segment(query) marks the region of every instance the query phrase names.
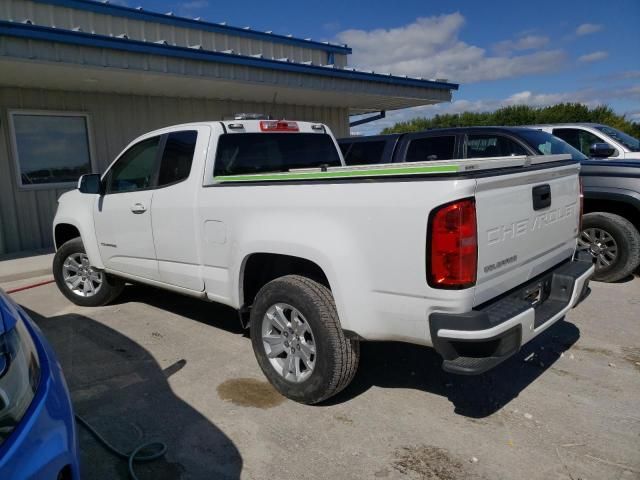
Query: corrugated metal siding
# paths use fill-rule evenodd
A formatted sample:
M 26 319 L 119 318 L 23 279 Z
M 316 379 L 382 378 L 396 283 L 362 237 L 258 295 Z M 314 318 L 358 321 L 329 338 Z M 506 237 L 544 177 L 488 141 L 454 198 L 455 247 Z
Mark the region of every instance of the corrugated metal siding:
M 16 185 L 15 163 L 10 148 L 10 134 L 8 126 L 8 109 L 46 110 L 84 112 L 90 114 L 90 127 L 92 131 L 95 161 L 101 172 L 132 139 L 148 131 L 165 126 L 192 121 L 217 120 L 236 112 L 260 112 L 271 111 L 275 117 L 322 122 L 328 124 L 337 136 L 348 135 L 348 112 L 346 108 L 333 108 L 267 104 L 205 99 L 192 99 L 59 91 L 12 88 L 0 88 L 0 253 L 8 253 L 49 247 L 53 244 L 51 226 L 58 198 L 65 189 L 21 190 Z
M 187 47 L 201 44 L 203 49 L 216 51 L 233 50 L 236 54 L 247 55 L 261 54 L 267 58 L 287 58 L 296 63 L 310 61 L 318 65 L 328 64 L 328 55 L 326 51 L 312 48 L 308 48 L 212 32 L 114 16 L 54 5 L 36 3 L 29 0 L 0 0 L 0 18 L 11 21 L 22 22 L 29 20 L 35 25 L 52 27 L 69 30 L 79 28 L 85 32 L 111 36 L 126 35 L 130 39 L 153 42 L 165 40 L 168 44 Z M 334 63 L 341 68 L 347 65 L 347 56 L 334 52 Z
M 64 64 L 115 69 L 144 73 L 174 74 L 180 76 L 188 75 L 197 78 L 246 82 L 253 85 L 273 85 L 337 93 L 341 95 L 339 102 L 344 98 L 343 94 L 353 95 L 352 101 L 360 95 L 372 95 L 381 97 L 390 102 L 388 108 L 403 108 L 414 104 L 393 104 L 396 100 L 411 99 L 428 100 L 417 104 L 432 103 L 451 100 L 451 91 L 439 88 L 426 88 L 422 86 L 408 86 L 357 79 L 341 78 L 305 73 L 291 72 L 241 65 L 235 65 L 132 52 L 124 52 L 111 49 L 73 45 L 40 40 L 0 36 L 0 56 L 10 57 L 33 61 L 50 62 Z M 366 99 L 362 106 L 371 107 L 371 101 Z M 11 85 L 30 86 L 22 83 L 15 83 Z

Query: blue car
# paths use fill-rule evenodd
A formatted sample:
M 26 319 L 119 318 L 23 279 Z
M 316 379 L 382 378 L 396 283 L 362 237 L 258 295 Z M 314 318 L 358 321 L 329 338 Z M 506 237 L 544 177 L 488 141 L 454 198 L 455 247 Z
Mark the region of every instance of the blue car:
M 79 452 L 75 425 L 70 397 L 60 366 L 51 347 L 40 330 L 19 306 L 0 289 L 0 479 L 7 480 L 79 480 Z

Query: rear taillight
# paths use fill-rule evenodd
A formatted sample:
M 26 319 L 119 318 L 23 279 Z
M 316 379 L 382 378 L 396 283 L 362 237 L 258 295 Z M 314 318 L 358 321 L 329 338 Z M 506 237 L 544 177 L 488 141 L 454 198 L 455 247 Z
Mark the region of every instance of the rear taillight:
M 578 236 L 582 230 L 582 220 L 584 212 L 584 195 L 583 182 L 582 177 L 579 177 L 579 181 L 580 195 L 579 193 L 580 201 L 580 206 L 578 232 Z
M 475 285 L 477 273 L 477 234 L 476 207 L 474 199 L 464 199 L 440 207 L 432 213 L 429 224 L 427 279 L 430 286 L 438 288 L 459 289 L 465 288 Z
M 269 132 L 280 131 L 296 132 L 300 130 L 299 129 L 297 122 L 283 120 L 279 121 L 260 121 L 260 127 L 261 131 L 265 131 Z

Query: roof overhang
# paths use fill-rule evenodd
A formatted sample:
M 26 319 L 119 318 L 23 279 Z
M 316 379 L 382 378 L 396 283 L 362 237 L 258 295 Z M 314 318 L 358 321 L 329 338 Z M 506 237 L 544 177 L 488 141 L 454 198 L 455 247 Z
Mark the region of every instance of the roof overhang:
M 0 35 L 5 37 L 0 55 L 0 85 L 83 91 L 93 91 L 198 98 L 208 98 L 323 106 L 348 108 L 354 114 L 382 110 L 390 110 L 451 101 L 451 92 L 459 87 L 455 84 L 289 62 L 109 37 L 37 26 L 0 21 Z
M 171 13 L 164 14 L 145 10 L 140 7 L 134 8 L 123 5 L 112 4 L 105 1 L 81 0 L 32 0 L 38 3 L 53 5 L 117 17 L 162 24 L 203 31 L 226 34 L 261 41 L 274 42 L 308 48 L 315 48 L 329 52 L 345 54 L 351 54 L 352 50 L 346 45 L 314 41 L 310 39 L 295 38 L 289 35 L 282 35 L 271 32 L 261 32 L 248 27 L 242 28 L 229 25 L 225 23 L 213 23 L 202 20 L 176 16 Z

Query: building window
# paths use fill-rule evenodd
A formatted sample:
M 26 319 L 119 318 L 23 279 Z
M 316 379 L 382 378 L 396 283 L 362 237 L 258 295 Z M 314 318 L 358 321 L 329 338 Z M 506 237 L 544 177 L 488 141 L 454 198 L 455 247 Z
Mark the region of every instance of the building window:
M 88 121 L 88 115 L 80 113 L 55 112 L 13 111 L 9 113 L 12 134 L 13 150 L 17 168 L 19 185 L 26 188 L 69 186 L 75 184 L 80 176 L 91 172 L 92 168 Z

